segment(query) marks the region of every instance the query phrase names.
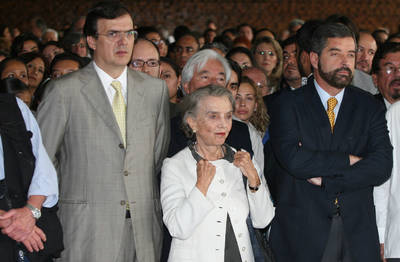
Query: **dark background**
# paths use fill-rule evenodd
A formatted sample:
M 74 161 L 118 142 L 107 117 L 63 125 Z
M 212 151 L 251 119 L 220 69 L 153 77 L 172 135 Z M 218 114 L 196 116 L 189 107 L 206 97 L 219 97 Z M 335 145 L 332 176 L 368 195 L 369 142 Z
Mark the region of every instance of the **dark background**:
M 400 0 L 337 0 L 284 0 L 246 1 L 242 0 L 230 1 L 201 1 L 197 0 L 187 1 L 128 1 L 123 1 L 134 14 L 136 25 L 156 25 L 158 29 L 167 29 L 171 34 L 175 25 L 184 24 L 195 30 L 204 31 L 206 19 L 212 19 L 216 22 L 219 29 L 235 26 L 241 23 L 246 22 L 257 28 L 266 27 L 270 28 L 278 34 L 287 28 L 289 21 L 296 17 L 305 20 L 315 18 L 325 18 L 329 15 L 336 13 L 344 14 L 351 18 L 360 28 L 372 31 L 378 27 L 387 27 L 392 32 L 397 32 L 400 21 Z M 90 6 L 97 1 L 89 0 L 0 0 L 0 23 L 13 27 L 17 26 L 23 31 L 27 29 L 27 24 L 30 17 L 37 15 L 43 17 L 50 28 L 61 30 L 77 16 L 85 14 Z

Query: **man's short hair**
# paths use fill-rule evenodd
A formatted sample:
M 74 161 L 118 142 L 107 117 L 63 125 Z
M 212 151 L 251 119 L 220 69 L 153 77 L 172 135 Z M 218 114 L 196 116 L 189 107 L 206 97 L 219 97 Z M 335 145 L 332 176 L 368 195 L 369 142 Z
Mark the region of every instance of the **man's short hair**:
M 214 59 L 220 62 L 224 68 L 225 74 L 225 80 L 226 84 L 229 82 L 231 74 L 231 70 L 229 65 L 226 59 L 220 55 L 215 51 L 210 49 L 206 49 L 197 52 L 193 55 L 192 55 L 183 68 L 182 73 L 182 85 L 188 83 L 192 80 L 195 70 L 200 71 L 210 59 Z
M 83 62 L 82 58 L 75 54 L 67 52 L 66 52 L 64 53 L 63 53 L 56 55 L 52 61 L 49 69 L 50 73 L 53 73 L 53 68 L 57 62 L 58 63 L 60 61 L 70 60 L 78 63 L 78 67 L 81 68 L 84 66 L 84 62 Z
M 105 1 L 97 4 L 91 9 L 89 11 L 87 15 L 86 20 L 84 27 L 84 35 L 89 36 L 97 37 L 97 23 L 99 19 L 113 19 L 117 18 L 126 14 L 130 14 L 129 10 L 122 3 L 115 1 Z
M 400 52 L 400 43 L 392 42 L 386 42 L 384 43 L 378 47 L 377 52 L 376 52 L 372 62 L 372 68 L 371 73 L 374 74 L 378 73 L 378 72 L 380 69 L 379 64 L 380 60 L 384 59 L 384 58 L 387 54 L 392 53 Z
M 343 24 L 337 23 L 327 23 L 318 27 L 313 34 L 312 39 L 311 51 L 316 53 L 320 56 L 322 51 L 326 46 L 328 38 L 340 38 L 349 37 L 353 38 L 356 46 L 356 39 L 354 34 L 348 27 Z
M 282 50 L 287 46 L 293 44 L 297 43 L 296 42 L 296 37 L 294 36 L 292 36 L 284 40 L 281 44 Z
M 200 48 L 200 43 L 198 37 L 195 33 L 191 32 L 187 32 L 183 34 L 178 38 L 177 38 L 175 43 L 176 43 L 182 38 L 186 36 L 190 36 L 194 38 L 196 43 L 197 43 L 198 48 Z
M 138 37 L 140 38 L 135 39 L 135 46 L 132 48 L 136 48 L 135 47 L 138 42 L 146 42 L 153 46 L 157 52 L 159 59 L 160 57 L 160 53 L 157 45 L 151 41 L 143 37 Z
M 308 53 L 312 52 L 311 51 L 311 42 L 312 36 L 314 32 L 323 22 L 320 20 L 308 20 L 310 21 L 306 21 L 304 25 L 296 32 L 296 42 L 299 48 L 298 52 L 304 51 Z

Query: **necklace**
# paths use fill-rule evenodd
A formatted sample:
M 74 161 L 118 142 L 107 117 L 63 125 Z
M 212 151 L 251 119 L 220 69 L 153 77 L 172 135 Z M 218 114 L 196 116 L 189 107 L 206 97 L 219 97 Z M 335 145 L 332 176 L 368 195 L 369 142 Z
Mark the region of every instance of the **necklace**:
M 205 155 L 199 152 L 200 151 L 197 143 L 196 143 L 194 148 L 196 153 L 202 158 L 209 161 L 212 161 L 220 159 L 224 157 L 224 151 L 222 145 L 220 146 L 219 147 L 215 155 L 215 159 L 209 160 L 211 159 L 206 158 Z

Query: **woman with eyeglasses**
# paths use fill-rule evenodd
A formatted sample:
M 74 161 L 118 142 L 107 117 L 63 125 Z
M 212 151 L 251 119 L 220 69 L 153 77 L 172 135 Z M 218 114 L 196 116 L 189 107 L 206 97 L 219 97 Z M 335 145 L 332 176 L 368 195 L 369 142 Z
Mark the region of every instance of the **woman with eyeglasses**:
M 257 39 L 253 45 L 252 50 L 256 66 L 260 67 L 266 72 L 268 77 L 275 88 L 277 87 L 280 81 L 282 75 L 283 65 L 283 56 L 282 49 L 277 41 L 269 37 L 262 37 L 264 38 Z

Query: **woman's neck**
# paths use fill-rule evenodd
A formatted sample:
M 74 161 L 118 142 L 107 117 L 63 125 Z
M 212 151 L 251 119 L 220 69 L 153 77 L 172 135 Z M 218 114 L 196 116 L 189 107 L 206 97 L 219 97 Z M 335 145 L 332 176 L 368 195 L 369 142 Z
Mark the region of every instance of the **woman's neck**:
M 211 161 L 217 160 L 223 158 L 224 154 L 221 145 L 211 146 L 202 145 L 198 143 L 196 143 L 195 148 L 198 154 L 200 154 L 200 156 L 206 160 Z

